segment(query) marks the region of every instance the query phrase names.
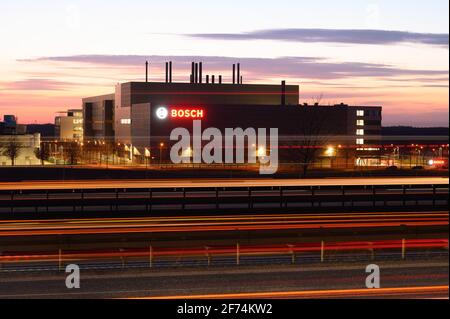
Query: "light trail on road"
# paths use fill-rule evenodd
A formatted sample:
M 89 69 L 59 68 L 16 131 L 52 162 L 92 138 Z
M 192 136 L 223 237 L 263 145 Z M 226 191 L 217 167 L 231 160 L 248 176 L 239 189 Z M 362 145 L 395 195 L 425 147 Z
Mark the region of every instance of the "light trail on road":
M 349 289 L 327 290 L 316 290 L 277 292 L 264 292 L 242 293 L 218 294 L 192 295 L 165 296 L 155 297 L 132 298 L 135 299 L 175 299 L 179 300 L 192 299 L 281 299 L 301 299 L 306 298 L 310 299 L 323 298 L 335 298 L 382 297 L 407 297 L 418 298 L 429 295 L 439 295 L 437 296 L 448 298 L 449 286 L 425 286 L 423 287 L 397 287 L 393 288 L 365 289 Z
M 398 212 L 392 213 L 376 212 L 374 213 L 339 213 L 317 214 L 291 214 L 252 215 L 198 216 L 168 217 L 132 218 L 105 218 L 93 219 L 35 220 L 24 221 L 16 220 L 6 220 L 0 221 L 0 236 L 23 236 L 77 234 L 104 234 L 137 233 L 191 232 L 226 231 L 251 230 L 278 230 L 301 229 L 318 229 L 385 227 L 414 226 L 447 226 L 449 221 L 448 212 Z
M 387 177 L 382 178 L 333 178 L 311 179 L 181 179 L 159 180 L 100 180 L 66 181 L 35 181 L 13 182 L 6 182 L 0 183 L 0 190 L 27 190 L 46 189 L 50 190 L 63 189 L 95 189 L 99 188 L 103 189 L 144 188 L 183 188 L 230 187 L 278 187 L 301 186 L 354 186 L 377 185 L 442 185 L 449 184 L 449 178 L 445 177 Z

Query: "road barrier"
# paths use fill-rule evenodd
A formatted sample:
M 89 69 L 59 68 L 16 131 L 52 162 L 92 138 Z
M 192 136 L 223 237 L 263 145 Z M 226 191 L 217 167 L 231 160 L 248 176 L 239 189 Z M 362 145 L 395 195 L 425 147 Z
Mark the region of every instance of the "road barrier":
M 190 211 L 225 211 L 233 208 L 241 210 L 253 211 L 265 209 L 276 210 L 294 209 L 298 211 L 305 210 L 344 209 L 348 210 L 395 209 L 413 208 L 418 209 L 448 209 L 448 201 L 449 187 L 447 183 L 440 185 L 371 185 L 355 186 L 309 186 L 243 187 L 194 187 L 168 188 L 62 189 L 4 190 L 0 190 L 0 212 L 4 218 L 12 217 L 16 218 L 34 216 L 47 216 L 58 217 L 58 215 L 77 214 L 94 216 L 95 214 L 113 216 L 125 213 L 130 217 L 132 213 L 145 215 L 171 212 L 175 214 Z
M 449 239 L 402 239 L 400 240 L 388 240 L 367 242 L 363 241 L 341 242 L 299 243 L 295 244 L 256 246 L 236 244 L 236 246 L 224 246 L 181 249 L 165 248 L 161 247 L 157 248 L 152 245 L 147 248 L 106 250 L 84 251 L 62 251 L 61 249 L 56 252 L 38 252 L 24 253 L 4 252 L 0 257 L 0 269 L 2 264 L 14 264 L 48 262 L 58 262 L 58 269 L 63 269 L 63 264 L 84 261 L 120 260 L 124 269 L 126 259 L 137 258 L 148 259 L 149 267 L 153 269 L 155 260 L 171 258 L 206 258 L 210 266 L 212 258 L 223 257 L 235 257 L 237 266 L 241 265 L 241 257 L 246 256 L 266 256 L 291 255 L 293 264 L 300 258 L 302 253 L 320 253 L 320 262 L 326 262 L 326 253 L 339 252 L 345 252 L 368 251 L 372 253 L 376 250 L 389 251 L 398 251 L 403 261 L 406 257 L 406 250 L 441 249 L 448 251 Z

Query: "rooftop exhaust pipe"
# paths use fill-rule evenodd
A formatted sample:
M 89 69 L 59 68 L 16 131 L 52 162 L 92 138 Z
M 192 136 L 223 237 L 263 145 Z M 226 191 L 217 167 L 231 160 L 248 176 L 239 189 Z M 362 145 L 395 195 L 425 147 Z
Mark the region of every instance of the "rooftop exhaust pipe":
M 239 85 L 240 83 L 240 77 L 241 79 L 240 72 L 240 63 L 237 63 L 237 80 Z
M 199 72 L 198 67 L 198 63 L 195 63 L 194 78 L 194 83 L 198 83 L 198 70 Z
M 169 63 L 167 62 L 165 62 L 165 83 L 168 83 L 168 77 L 169 77 L 168 73 Z
M 169 83 L 172 83 L 172 61 L 170 61 L 169 64 Z
M 235 84 L 236 78 L 235 80 L 236 75 L 235 74 L 236 70 L 236 66 L 237 65 L 233 64 L 232 71 L 232 83 Z
M 219 84 L 222 84 L 222 75 L 219 75 Z
M 209 84 L 209 75 L 206 75 L 206 83 Z
M 215 84 L 215 75 L 212 75 L 212 84 Z
M 193 61 L 191 64 L 191 83 L 194 83 L 194 79 L 195 81 L 194 77 L 195 69 L 195 65 Z
M 199 65 L 199 82 L 201 85 L 203 76 L 202 73 L 202 62 L 200 62 Z
M 146 61 L 145 64 L 145 82 L 148 82 L 148 61 Z
M 281 105 L 284 106 L 286 105 L 286 82 L 284 79 L 281 83 Z

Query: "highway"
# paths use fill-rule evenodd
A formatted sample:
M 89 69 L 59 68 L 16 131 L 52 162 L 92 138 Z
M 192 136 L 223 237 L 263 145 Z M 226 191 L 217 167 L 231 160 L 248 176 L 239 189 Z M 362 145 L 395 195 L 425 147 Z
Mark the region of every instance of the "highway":
M 247 231 L 256 230 L 267 230 L 265 231 L 296 229 L 312 229 L 361 228 L 411 226 L 448 226 L 449 220 L 448 212 L 441 211 L 431 212 L 390 212 L 356 213 L 288 214 L 248 215 L 189 216 L 177 217 L 120 218 L 67 219 L 41 220 L 0 220 L 0 237 L 15 236 L 62 235 L 101 234 L 150 233 L 183 232 Z
M 0 183 L 0 201 L 3 205 L 4 220 L 0 220 L 0 298 L 161 298 L 165 299 L 216 298 L 378 298 L 382 297 L 433 298 L 448 298 L 448 250 L 448 234 L 449 214 L 445 209 L 449 178 L 431 177 L 402 178 L 270 179 L 194 179 L 148 180 L 52 181 Z M 364 288 L 365 266 L 372 262 L 383 265 L 382 290 L 368 290 Z M 82 268 L 82 290 L 68 290 L 64 288 L 64 265 L 78 262 Z
M 214 268 L 161 270 L 153 269 L 99 271 L 81 270 L 80 289 L 67 289 L 64 284 L 66 275 L 64 272 L 4 273 L 0 272 L 0 298 L 159 298 L 166 299 L 173 298 L 183 300 L 194 298 L 212 299 L 217 298 L 264 298 L 378 298 L 382 297 L 393 298 L 448 298 L 448 259 L 436 260 L 392 262 L 377 262 L 380 268 L 381 280 L 381 290 L 366 290 L 365 285 L 367 263 L 306 265 L 258 267 L 222 267 Z
M 237 187 L 279 187 L 302 186 L 354 186 L 377 185 L 442 185 L 449 184 L 449 178 L 445 177 L 391 177 L 387 178 L 333 178 L 311 179 L 178 179 L 156 180 L 98 180 L 68 181 L 34 181 L 12 182 L 4 182 L 0 183 L 0 190 L 22 190 L 45 189 L 51 190 L 64 189 L 88 189 L 145 188 L 186 188 Z

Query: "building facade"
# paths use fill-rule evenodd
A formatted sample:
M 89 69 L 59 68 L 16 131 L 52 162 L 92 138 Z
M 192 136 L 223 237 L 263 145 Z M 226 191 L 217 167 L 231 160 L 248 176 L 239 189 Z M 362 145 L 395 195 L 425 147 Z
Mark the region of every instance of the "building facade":
M 55 118 L 55 136 L 58 140 L 63 141 L 83 141 L 83 109 L 71 109 L 66 112 L 62 112 L 57 116 Z
M 114 141 L 114 94 L 109 94 L 100 96 L 86 98 L 82 99 L 83 121 L 83 140 L 103 140 Z
M 173 83 L 169 72 L 164 83 L 146 82 L 129 82 L 116 85 L 114 94 L 83 99 L 83 109 L 85 140 L 96 140 L 113 141 L 117 144 L 126 146 L 127 150 L 135 150 L 136 154 L 150 153 L 153 160 L 162 156 L 161 145 L 168 149 L 172 143 L 169 138 L 171 131 L 178 127 L 183 127 L 192 133 L 193 120 L 201 120 L 201 124 L 204 128 L 213 127 L 223 131 L 226 128 L 278 128 L 279 134 L 280 161 L 296 161 L 294 149 L 305 147 L 313 143 L 329 149 L 342 149 L 355 165 L 373 164 L 380 149 L 382 113 L 382 107 L 338 105 L 331 106 L 299 104 L 299 85 L 286 85 L 284 81 L 279 85 L 247 84 L 237 81 L 230 83 L 203 81 L 201 76 L 193 69 L 194 79 L 191 73 L 191 83 Z

